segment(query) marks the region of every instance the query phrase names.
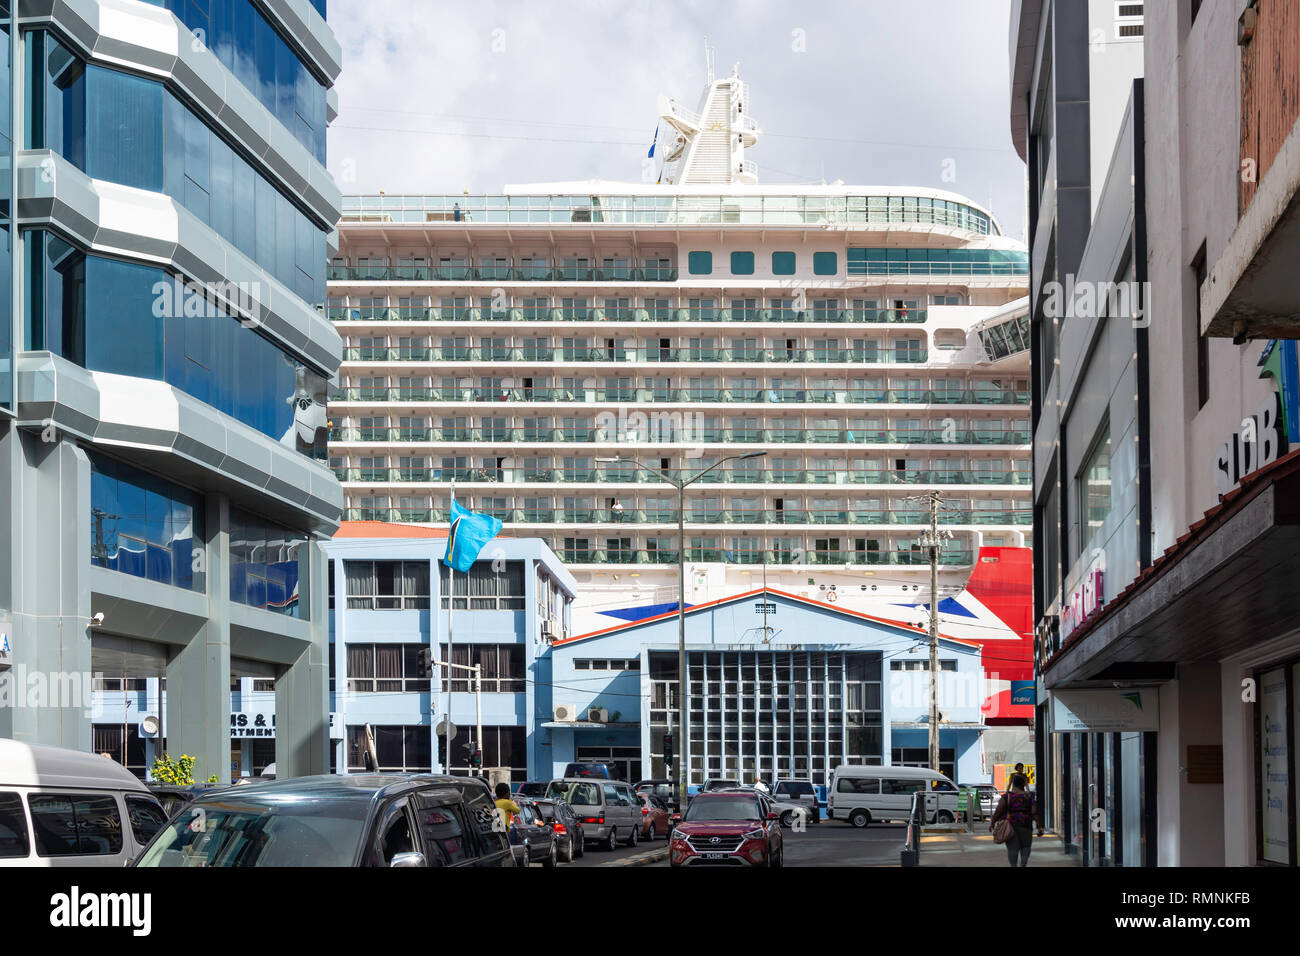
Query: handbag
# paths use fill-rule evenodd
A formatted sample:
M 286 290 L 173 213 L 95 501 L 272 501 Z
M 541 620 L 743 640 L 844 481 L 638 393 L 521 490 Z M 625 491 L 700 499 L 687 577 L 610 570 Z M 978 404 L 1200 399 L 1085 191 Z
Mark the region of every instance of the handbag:
M 1013 829 L 1009 819 L 1005 817 L 998 821 L 993 826 L 993 836 L 995 844 L 1005 844 L 1011 837 Z

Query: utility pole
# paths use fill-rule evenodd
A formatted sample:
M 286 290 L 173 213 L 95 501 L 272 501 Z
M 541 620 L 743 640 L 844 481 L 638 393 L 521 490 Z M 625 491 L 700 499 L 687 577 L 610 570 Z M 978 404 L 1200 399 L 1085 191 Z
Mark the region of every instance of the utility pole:
M 940 766 L 938 691 L 938 567 L 940 546 L 938 528 L 939 495 L 936 491 L 930 495 L 930 529 L 929 534 L 930 568 L 929 627 L 929 678 L 930 691 L 929 714 L 929 764 L 932 771 L 939 772 Z

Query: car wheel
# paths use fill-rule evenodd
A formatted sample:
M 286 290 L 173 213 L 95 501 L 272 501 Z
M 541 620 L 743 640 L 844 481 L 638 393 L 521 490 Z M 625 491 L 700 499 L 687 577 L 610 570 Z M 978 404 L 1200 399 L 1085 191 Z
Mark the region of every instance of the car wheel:
M 550 848 L 547 858 L 543 862 L 543 866 L 546 868 L 552 868 L 556 867 L 558 860 L 558 854 L 554 842 L 552 842 Z
M 939 811 L 937 817 L 937 821 L 942 824 L 948 824 L 954 822 L 953 814 L 948 811 Z
M 607 851 L 612 851 L 615 849 L 617 841 L 616 834 L 616 828 L 611 828 L 606 837 L 602 846 Z
M 566 847 L 563 859 L 564 863 L 569 864 L 574 861 L 575 853 L 574 841 L 571 837 Z
M 784 828 L 792 827 L 793 817 L 792 811 L 786 811 L 780 815 L 780 825 Z
M 638 843 L 638 834 L 639 828 L 634 826 L 630 830 L 627 845 L 630 848 L 635 848 Z
M 580 832 L 576 840 L 576 845 L 574 851 L 574 855 L 579 858 L 583 857 L 585 854 L 585 838 Z
M 783 854 L 783 846 L 777 851 L 773 865 L 776 868 L 783 868 L 784 863 Z
M 849 816 L 849 821 L 852 826 L 856 828 L 865 828 L 869 826 L 871 821 L 870 815 L 866 810 L 859 809 L 853 811 Z

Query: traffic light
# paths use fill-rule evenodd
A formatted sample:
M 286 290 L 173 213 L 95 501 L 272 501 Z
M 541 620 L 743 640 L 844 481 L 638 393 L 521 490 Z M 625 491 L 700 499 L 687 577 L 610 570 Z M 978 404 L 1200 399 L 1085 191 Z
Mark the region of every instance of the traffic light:
M 674 742 L 672 733 L 665 733 L 663 743 L 664 761 L 666 766 L 671 768 L 674 761 Z
M 471 766 L 476 769 L 481 768 L 482 764 L 482 750 L 475 749 L 471 756 Z
M 417 668 L 417 676 L 420 678 L 431 678 L 433 671 L 431 650 L 428 648 L 422 648 L 419 653 Z

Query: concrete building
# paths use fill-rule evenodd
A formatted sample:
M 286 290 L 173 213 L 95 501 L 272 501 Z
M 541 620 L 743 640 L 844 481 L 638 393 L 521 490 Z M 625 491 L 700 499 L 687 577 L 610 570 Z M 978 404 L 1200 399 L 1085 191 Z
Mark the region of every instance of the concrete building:
M 498 538 L 491 542 L 467 575 L 456 574 L 449 584 L 449 570 L 440 562 L 446 551 L 446 530 L 345 521 L 338 536 L 324 546 L 330 562 L 331 650 L 330 677 L 335 740 L 333 766 L 340 772 L 362 771 L 365 726 L 372 725 L 381 770 L 468 773 L 471 740 L 482 752 L 483 768 L 505 767 L 516 782 L 541 766 L 550 774 L 550 748 L 535 731 L 534 713 L 549 712 L 549 648 L 568 635 L 576 582 L 554 553 L 537 538 Z M 430 679 L 419 674 L 420 651 L 437 649 L 432 660 L 483 666 L 481 704 L 477 701 L 470 673 L 458 670 L 435 669 L 436 692 Z M 434 730 L 448 714 L 455 728 L 448 767 L 444 740 Z
M 941 489 L 948 530 L 940 582 L 946 594 L 961 590 L 980 546 L 1021 547 L 1028 541 L 1028 369 L 1025 250 L 988 212 L 961 195 L 922 187 L 760 186 L 750 151 L 760 139 L 746 85 L 734 74 L 710 78 L 697 112 L 664 97 L 652 173 L 645 183 L 575 182 L 507 186 L 501 195 L 345 196 L 339 254 L 330 267 L 330 315 L 346 343 L 339 387 L 331 396 L 331 462 L 346 489 L 348 518 L 444 523 L 451 481 L 461 502 L 502 518 L 509 533 L 540 536 L 561 556 L 579 583 L 577 631 L 598 629 L 603 615 L 644 616 L 677 597 L 677 493 L 660 472 L 688 477 L 717 464 L 686 496 L 687 602 L 704 604 L 767 584 L 788 591 L 836 586 L 851 607 L 865 582 L 897 596 L 929 581 L 919 538 L 929 517 L 915 496 Z M 764 449 L 766 457 L 727 460 Z
M 1144 244 L 1146 273 L 1139 314 L 1061 323 L 1058 387 L 1035 406 L 1035 475 L 1043 566 L 1037 599 L 1042 681 L 1051 697 L 1045 718 L 1054 733 L 1055 807 L 1069 842 L 1095 864 L 1242 865 L 1297 863 L 1294 727 L 1300 620 L 1288 599 L 1296 575 L 1295 471 L 1300 367 L 1294 337 L 1298 298 L 1285 272 L 1292 253 L 1300 135 L 1293 89 L 1299 72 L 1300 20 L 1291 4 L 1226 0 L 1145 5 L 1145 77 L 1134 89 L 1110 173 L 1131 179 L 1133 250 Z M 1093 445 L 1079 446 L 1070 425 L 1076 416 L 1109 423 L 1110 455 L 1104 478 Z M 1116 230 L 1102 216 L 1108 184 L 1084 245 L 1109 245 Z M 1040 467 L 1055 458 L 1062 481 L 1040 489 Z M 1073 365 L 1083 369 L 1079 398 L 1061 390 Z M 1099 834 L 1084 824 L 1100 809 L 1109 825 Z M 1059 554 L 1046 550 L 1049 524 L 1059 527 Z M 1013 83 L 1013 124 L 1024 92 Z
M 224 777 L 231 763 L 231 682 L 274 696 L 279 717 L 273 757 L 281 776 L 318 772 L 329 765 L 326 577 L 318 539 L 337 528 L 342 491 L 324 464 L 326 386 L 341 360 L 340 337 L 323 315 L 328 238 L 340 212 L 340 195 L 325 168 L 325 132 L 341 50 L 324 20 L 324 0 L 211 0 L 60 2 L 21 4 L 17 23 L 6 20 L 9 85 L 4 107 L 17 231 L 6 228 L 4 354 L 0 367 L 0 628 L 8 643 L 0 682 L 11 694 L 0 714 L 0 736 L 110 753 L 138 770 L 164 737 L 168 752 L 196 757 L 196 775 Z

